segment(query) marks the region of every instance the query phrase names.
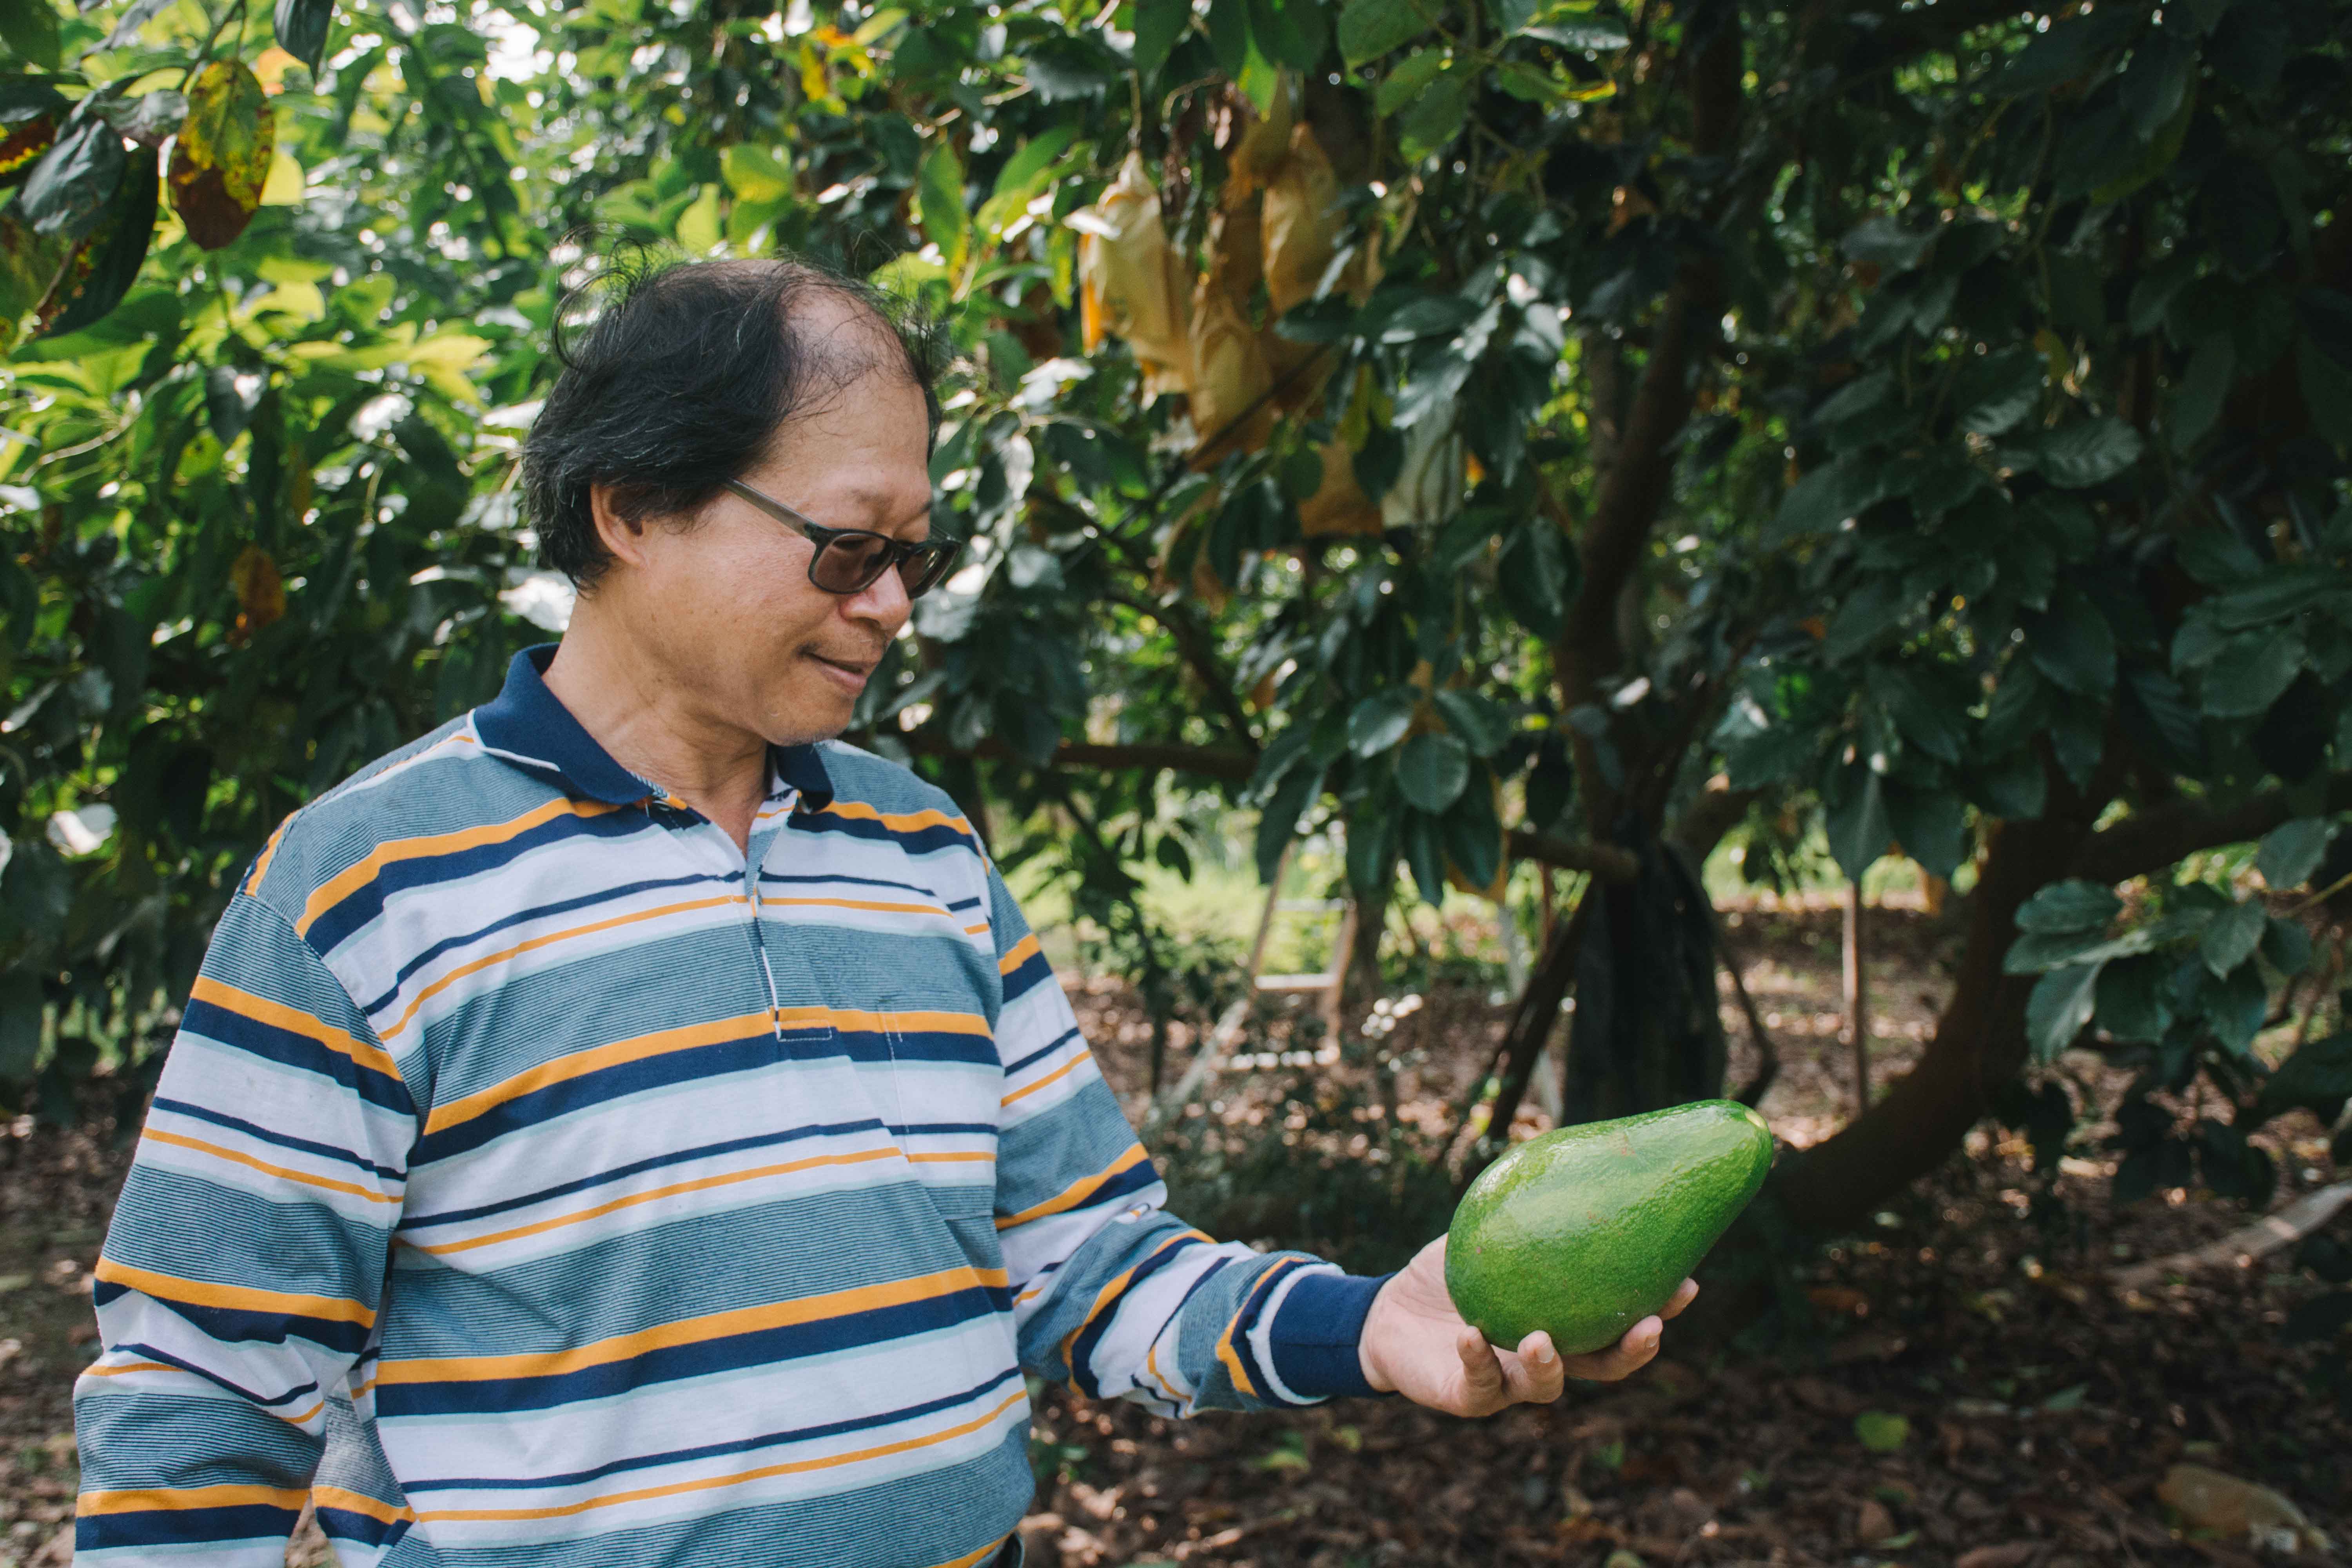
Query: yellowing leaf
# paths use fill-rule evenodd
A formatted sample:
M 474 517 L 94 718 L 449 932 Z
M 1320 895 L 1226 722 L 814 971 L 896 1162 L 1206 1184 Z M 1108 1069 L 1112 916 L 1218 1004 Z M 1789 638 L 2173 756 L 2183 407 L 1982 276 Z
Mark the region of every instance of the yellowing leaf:
M 1263 447 L 1271 432 L 1275 410 L 1262 399 L 1273 385 L 1273 376 L 1258 338 L 1230 298 L 1211 278 L 1202 278 L 1193 296 L 1190 336 L 1192 422 L 1199 443 L 1191 459 L 1196 467 L 1206 467 L 1233 450 L 1255 451 Z
M 301 200 L 305 187 L 305 173 L 299 163 L 282 148 L 274 153 L 268 174 L 260 195 L 260 205 L 294 205 Z
M 1265 275 L 1271 309 L 1276 316 L 1312 298 L 1334 255 L 1339 223 L 1338 182 L 1330 163 L 1310 126 L 1299 125 L 1292 132 L 1287 157 L 1265 195 L 1262 226 Z
M 1346 535 L 1377 535 L 1382 529 L 1380 509 L 1362 489 L 1356 477 L 1349 450 L 1344 442 L 1334 440 L 1319 447 L 1323 477 L 1317 492 L 1298 506 L 1302 533 L 1308 538 Z
M 175 141 L 168 177 L 173 205 L 191 238 L 205 248 L 219 248 L 237 238 L 260 204 L 275 157 L 274 115 L 259 79 L 241 61 L 215 60 L 197 74 L 185 91 L 190 112 Z
M 286 606 L 286 595 L 280 571 L 271 556 L 257 546 L 248 544 L 233 563 L 230 577 L 240 607 L 226 637 L 231 646 L 243 646 L 258 631 L 283 616 Z
M 1077 263 L 1085 349 L 1090 353 L 1109 335 L 1126 338 L 1153 393 L 1187 391 L 1191 382 L 1190 314 L 1180 259 L 1167 240 L 1157 194 L 1139 153 L 1129 153 L 1118 178 L 1093 205 L 1072 213 L 1066 221 L 1079 233 Z

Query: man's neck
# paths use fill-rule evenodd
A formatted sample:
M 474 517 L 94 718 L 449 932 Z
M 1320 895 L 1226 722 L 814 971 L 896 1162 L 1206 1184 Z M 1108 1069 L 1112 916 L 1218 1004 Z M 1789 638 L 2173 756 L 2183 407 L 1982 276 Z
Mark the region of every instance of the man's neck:
M 647 659 L 583 599 L 543 678 L 549 689 L 590 735 L 623 767 L 670 792 L 725 830 L 747 853 L 751 827 L 769 786 L 768 747 L 759 735 L 708 719 L 696 712 L 697 692 L 686 689 L 676 674 Z

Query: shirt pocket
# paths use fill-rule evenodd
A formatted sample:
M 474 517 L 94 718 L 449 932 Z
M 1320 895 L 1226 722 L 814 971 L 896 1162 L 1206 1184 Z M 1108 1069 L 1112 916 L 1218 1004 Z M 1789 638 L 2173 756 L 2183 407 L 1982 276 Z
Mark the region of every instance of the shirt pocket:
M 882 997 L 883 1032 L 888 1057 L 887 1082 L 881 1098 L 896 1140 L 918 1168 L 989 1165 L 992 1173 L 1002 1071 L 988 1019 L 972 1010 L 970 1000 L 897 989 Z

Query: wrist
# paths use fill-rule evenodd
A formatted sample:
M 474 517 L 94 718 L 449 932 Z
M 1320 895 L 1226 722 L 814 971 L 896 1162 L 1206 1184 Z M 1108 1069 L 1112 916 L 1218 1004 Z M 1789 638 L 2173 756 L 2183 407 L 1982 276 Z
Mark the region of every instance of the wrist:
M 1278 1387 L 1304 1399 L 1357 1396 L 1389 1391 L 1386 1384 L 1375 1384 L 1364 1375 L 1363 1340 L 1372 1304 L 1383 1291 L 1388 1279 L 1349 1276 L 1331 1269 L 1318 1269 L 1297 1276 L 1276 1308 L 1269 1334 L 1272 1367 Z
M 1383 1281 L 1367 1313 L 1358 1344 L 1359 1365 L 1365 1383 L 1379 1394 L 1387 1394 L 1396 1392 L 1396 1381 L 1388 1374 L 1381 1352 L 1385 1337 L 1385 1325 L 1388 1315 L 1388 1299 L 1397 1276 L 1392 1276 Z

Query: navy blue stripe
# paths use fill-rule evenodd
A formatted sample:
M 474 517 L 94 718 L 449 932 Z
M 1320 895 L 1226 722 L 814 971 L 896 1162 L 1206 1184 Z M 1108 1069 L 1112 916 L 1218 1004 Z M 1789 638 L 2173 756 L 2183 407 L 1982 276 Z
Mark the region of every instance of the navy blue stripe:
M 901 1422 L 952 1409 L 989 1394 L 1022 1374 L 1017 1364 L 965 1391 L 897 1410 L 697 1447 L 615 1460 L 589 1469 L 550 1476 L 449 1479 L 404 1482 L 407 1493 L 456 1489 L 488 1490 L 572 1487 L 635 1470 L 729 1455 L 750 1453 L 798 1442 L 816 1440 Z
M 1009 1292 L 1000 1288 L 975 1286 L 922 1300 L 654 1351 L 570 1373 L 522 1378 L 412 1384 L 379 1382 L 375 1395 L 380 1420 L 433 1415 L 517 1412 L 620 1395 L 654 1384 L 846 1350 L 919 1334 L 945 1331 L 1010 1310 Z
M 283 1543 L 299 1520 L 299 1510 L 282 1509 L 263 1503 L 224 1508 L 162 1510 L 79 1517 L 75 1524 L 76 1554 L 131 1547 L 200 1546 L 216 1551 L 227 1543 L 246 1540 L 272 1540 Z
M 759 879 L 762 884 L 789 885 L 818 885 L 841 884 L 887 889 L 918 893 L 929 900 L 940 902 L 940 896 L 934 889 L 904 881 L 839 874 L 823 875 L 785 874 L 763 871 Z M 960 906 L 943 905 L 950 910 Z
M 1051 977 L 1050 967 L 1041 950 L 1033 953 L 1011 973 L 1003 977 L 1002 994 L 1003 1001 L 1008 1004 Z
M 773 1067 L 784 1047 L 771 1030 L 761 1029 L 736 1039 L 661 1053 L 562 1081 L 510 1100 L 462 1122 L 420 1138 L 412 1152 L 412 1170 L 482 1146 L 496 1139 L 610 1100 L 659 1088 Z
M 1067 1030 L 1043 1047 L 1006 1066 L 1003 1070 L 1009 1076 L 1018 1072 L 1061 1049 L 1066 1043 L 1083 1032 L 1075 1026 Z
M 354 1356 L 365 1346 L 368 1331 L 362 1325 L 337 1320 L 315 1319 L 297 1314 L 263 1312 L 204 1306 L 150 1292 L 142 1292 L 189 1321 L 212 1339 L 222 1342 L 282 1344 L 293 1337 Z M 99 1279 L 92 1286 L 93 1306 L 101 1309 L 130 1291 L 128 1287 Z M 252 1394 L 257 1403 L 273 1403 L 294 1397 L 292 1393 L 268 1401 Z M 184 1369 L 208 1377 L 196 1367 Z
M 476 876 L 497 868 L 537 849 L 575 839 L 613 840 L 646 830 L 646 817 L 623 809 L 586 816 L 567 813 L 541 823 L 504 839 L 444 854 L 395 860 L 383 867 L 373 879 L 326 910 L 304 930 L 305 939 L 321 953 L 332 952 L 341 942 L 375 920 L 391 894 Z
M 1160 1178 L 1151 1161 L 1147 1158 L 1112 1178 L 1086 1199 L 1079 1208 L 1088 1208 L 1141 1190 L 1158 1182 Z
M 320 1507 L 315 1515 L 322 1533 L 331 1540 L 352 1541 L 374 1549 L 387 1549 L 410 1531 L 413 1522 L 406 1520 L 383 1521 L 368 1514 L 329 1507 Z
M 829 813 L 799 813 L 790 819 L 793 827 L 804 832 L 838 834 L 870 841 L 897 843 L 910 853 L 927 853 L 954 849 L 971 850 L 973 843 L 967 835 L 943 824 L 912 830 L 893 829 L 874 819 L 835 816 Z
M 240 1398 L 265 1408 L 288 1405 L 319 1392 L 318 1383 L 305 1383 L 277 1396 L 266 1396 L 234 1383 L 215 1373 L 143 1342 L 127 1342 L 112 1347 L 170 1366 L 203 1379 Z M 93 1297 L 100 1290 L 112 1290 L 107 1300 L 128 1292 L 127 1288 L 109 1285 L 101 1281 L 93 1287 Z M 174 1310 L 182 1310 L 179 1303 L 172 1302 Z
M 335 1146 L 274 1132 L 251 1122 L 202 1107 L 160 1097 L 152 1102 L 152 1108 L 224 1127 L 272 1145 L 337 1162 L 388 1181 L 404 1181 L 404 1172 L 376 1164 L 349 1151 Z
M 415 1106 L 404 1085 L 398 1079 L 362 1065 L 310 1037 L 253 1019 L 225 1006 L 199 998 L 191 998 L 183 1015 L 183 1028 L 273 1062 L 330 1079 L 370 1103 L 411 1117 Z
M 853 1121 L 805 1125 L 773 1133 L 725 1141 L 671 1153 L 654 1156 L 518 1196 L 468 1208 L 421 1215 L 404 1216 L 400 1228 L 403 1234 L 433 1226 L 479 1219 L 589 1190 L 666 1167 L 754 1149 L 778 1146 L 814 1137 L 834 1136 L 867 1131 L 886 1131 L 885 1124 L 871 1117 Z
M 1121 1291 L 1121 1300 L 1108 1309 L 1080 1333 L 1073 1344 L 1069 1359 L 1072 1380 L 1090 1399 L 1101 1397 L 1098 1383 L 1090 1371 L 1091 1357 L 1099 1342 L 1118 1319 L 1120 1309 L 1145 1280 L 1160 1269 L 1190 1255 L 1201 1243 L 1187 1239 L 1167 1247 L 1138 1266 Z
M 713 873 L 703 873 L 644 880 L 522 910 L 463 935 L 450 937 L 426 949 L 397 970 L 390 988 L 362 1009 L 372 1016 L 398 998 L 401 986 L 420 969 L 448 952 L 527 921 L 560 915 L 643 892 L 712 882 L 732 885 L 734 877 Z
M 954 1031 L 890 1030 L 883 1047 L 888 1058 L 901 1060 L 960 1062 L 996 1069 L 1000 1064 L 993 1037 Z M 847 1048 L 854 1040 L 857 1047 L 845 1050 L 856 1059 L 867 1059 L 863 1053 L 864 1041 L 875 1037 L 856 1032 L 836 1032 L 835 1039 Z

